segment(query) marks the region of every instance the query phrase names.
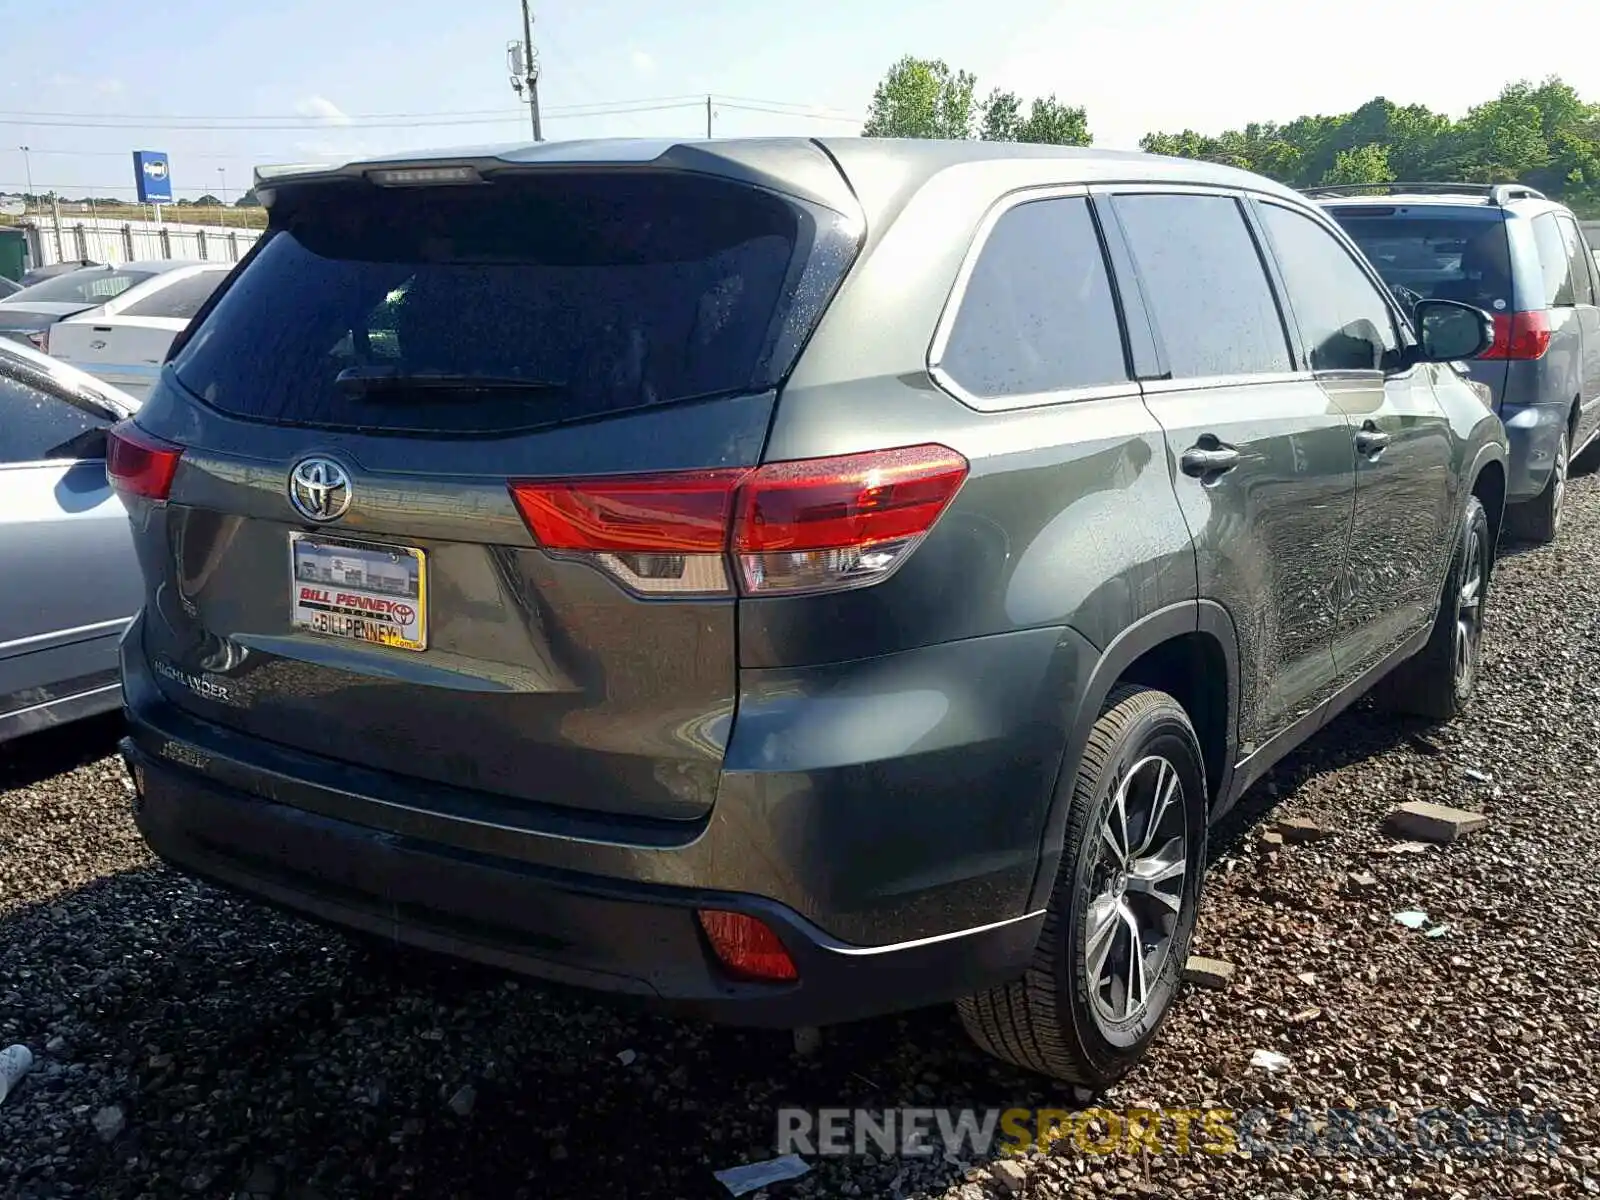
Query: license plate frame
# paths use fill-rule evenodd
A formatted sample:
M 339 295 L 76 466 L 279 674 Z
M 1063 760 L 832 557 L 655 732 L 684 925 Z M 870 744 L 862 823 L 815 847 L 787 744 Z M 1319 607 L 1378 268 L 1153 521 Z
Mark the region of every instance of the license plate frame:
M 415 652 L 428 649 L 427 554 L 422 548 L 318 533 L 290 531 L 289 543 L 291 629 L 341 641 Z

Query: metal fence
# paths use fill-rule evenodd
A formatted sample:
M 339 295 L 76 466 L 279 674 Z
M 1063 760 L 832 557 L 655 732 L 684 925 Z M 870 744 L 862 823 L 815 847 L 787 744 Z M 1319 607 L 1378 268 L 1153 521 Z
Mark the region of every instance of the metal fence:
M 39 267 L 66 260 L 84 260 L 111 264 L 154 259 L 189 259 L 236 262 L 262 234 L 257 229 L 100 219 L 56 220 L 49 217 L 24 221 L 31 267 Z

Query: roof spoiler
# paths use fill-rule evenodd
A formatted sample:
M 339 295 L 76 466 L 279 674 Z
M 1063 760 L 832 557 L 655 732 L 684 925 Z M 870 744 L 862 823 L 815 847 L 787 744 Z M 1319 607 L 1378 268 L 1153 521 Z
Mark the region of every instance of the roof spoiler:
M 1311 198 L 1426 193 L 1448 195 L 1483 196 L 1492 206 L 1503 207 L 1514 199 L 1548 199 L 1543 193 L 1527 185 L 1502 183 L 1422 182 L 1393 181 L 1381 183 L 1326 185 L 1303 189 L 1303 194 Z

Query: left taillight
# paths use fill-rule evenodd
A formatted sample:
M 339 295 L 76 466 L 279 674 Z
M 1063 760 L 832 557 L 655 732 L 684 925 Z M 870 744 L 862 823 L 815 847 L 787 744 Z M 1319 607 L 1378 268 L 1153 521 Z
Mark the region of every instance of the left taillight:
M 114 490 L 120 495 L 154 501 L 165 501 L 168 497 L 174 477 L 183 453 L 183 447 L 155 437 L 143 431 L 129 419 L 118 423 L 108 431 L 106 466 L 107 476 Z
M 965 480 L 969 468 L 966 458 L 942 445 L 924 445 L 860 454 L 768 464 L 762 467 L 592 479 L 512 482 L 511 495 L 540 546 L 552 553 L 585 557 L 635 591 L 647 595 L 731 594 L 735 589 L 750 596 L 834 591 L 878 582 L 888 577 L 925 537 Z

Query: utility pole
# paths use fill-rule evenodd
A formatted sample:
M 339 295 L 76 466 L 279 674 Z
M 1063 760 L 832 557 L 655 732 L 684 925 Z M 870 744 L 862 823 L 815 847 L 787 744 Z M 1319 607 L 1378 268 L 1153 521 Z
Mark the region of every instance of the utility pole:
M 713 118 L 712 98 L 709 94 L 706 98 L 706 139 L 710 141 L 713 137 L 713 132 L 712 128 Z
M 529 99 L 533 137 L 535 142 L 543 142 L 542 134 L 538 88 L 538 69 L 537 58 L 532 39 L 532 19 L 530 9 L 530 0 L 521 0 L 524 32 L 526 83 Z
M 222 202 L 222 211 L 220 221 L 221 225 L 227 226 L 227 203 L 226 168 L 219 166 L 217 169 L 221 178 L 220 191 L 220 198 Z
M 22 144 L 19 148 L 24 156 L 29 198 L 29 202 L 34 202 L 34 198 L 33 194 L 34 190 L 31 174 L 31 168 L 30 147 Z

